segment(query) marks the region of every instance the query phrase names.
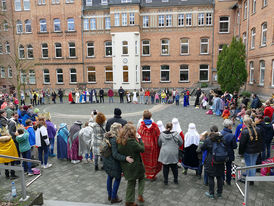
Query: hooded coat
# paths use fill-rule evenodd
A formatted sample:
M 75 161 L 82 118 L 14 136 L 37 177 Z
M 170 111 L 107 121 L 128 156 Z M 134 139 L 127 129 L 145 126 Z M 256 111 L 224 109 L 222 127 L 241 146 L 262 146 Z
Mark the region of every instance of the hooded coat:
M 92 140 L 92 128 L 90 126 L 86 126 L 86 127 L 81 129 L 79 133 L 79 155 L 83 155 L 89 153 L 90 153 L 92 145 L 91 146 Z
M 115 108 L 114 113 L 114 117 L 108 120 L 106 124 L 106 131 L 109 132 L 110 130 L 111 125 L 116 122 L 121 124 L 123 127 L 126 123 L 127 125 L 127 121 L 123 119 L 122 119 L 121 115 L 122 113 L 120 109 L 119 108 Z

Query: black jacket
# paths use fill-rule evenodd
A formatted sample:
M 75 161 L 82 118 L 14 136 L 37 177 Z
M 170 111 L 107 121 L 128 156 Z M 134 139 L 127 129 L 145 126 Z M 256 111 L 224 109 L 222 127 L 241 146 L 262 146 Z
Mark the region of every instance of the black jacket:
M 255 133 L 252 127 L 250 127 L 250 129 L 252 133 L 253 138 L 251 141 L 250 137 L 249 132 L 247 128 L 244 128 L 241 135 L 239 149 L 239 154 L 242 155 L 245 153 L 251 154 L 258 153 L 262 152 L 263 146 L 263 139 L 261 133 L 261 131 L 259 127 L 255 127 L 258 137 L 257 141 L 256 138 Z
M 118 92 L 119 96 L 124 96 L 125 92 L 124 89 L 119 89 Z
M 103 97 L 104 95 L 104 90 L 102 89 L 99 91 L 100 97 Z
M 108 120 L 106 126 L 106 130 L 107 132 L 110 131 L 110 128 L 112 124 L 116 122 L 122 124 L 123 127 L 126 123 L 127 125 L 127 121 L 121 118 L 121 116 L 115 115 L 114 117 Z
M 234 153 L 234 149 L 238 148 L 237 147 L 236 139 L 231 130 L 227 128 L 224 128 L 221 132 L 222 135 L 224 139 L 224 143 L 227 149 L 227 150 L 229 157 L 229 161 L 234 161 L 235 159 Z
M 262 138 L 263 139 L 263 143 L 267 142 L 266 141 L 265 135 L 266 137 L 265 130 L 265 123 L 263 122 L 261 122 L 255 125 L 260 129 Z
M 271 143 L 272 139 L 273 139 L 274 133 L 273 127 L 271 123 L 265 123 L 264 126 L 265 136 L 264 140 L 265 138 L 265 143 Z
M 259 98 L 257 97 L 255 97 L 252 102 L 251 104 L 251 108 L 255 108 L 256 109 L 261 107 L 261 102 Z

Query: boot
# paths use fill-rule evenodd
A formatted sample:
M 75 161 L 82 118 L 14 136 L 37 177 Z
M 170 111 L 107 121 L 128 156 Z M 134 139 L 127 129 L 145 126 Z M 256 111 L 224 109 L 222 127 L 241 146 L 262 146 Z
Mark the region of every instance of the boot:
M 138 196 L 138 201 L 142 203 L 144 203 L 145 202 L 143 196 L 141 195 Z
M 111 204 L 118 203 L 122 202 L 122 198 L 121 200 L 118 196 L 114 199 L 111 199 Z
M 95 167 L 95 171 L 98 171 L 99 169 L 97 164 Z

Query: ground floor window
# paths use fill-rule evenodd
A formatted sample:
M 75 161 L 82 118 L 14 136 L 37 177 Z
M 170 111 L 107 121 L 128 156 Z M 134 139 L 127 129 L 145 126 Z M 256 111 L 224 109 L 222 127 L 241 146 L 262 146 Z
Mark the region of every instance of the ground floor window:
M 129 73 L 128 66 L 123 66 L 123 82 L 127 83 L 128 81 L 129 83 Z
M 185 82 L 189 81 L 189 70 L 188 65 L 180 65 L 180 82 Z
M 105 81 L 108 82 L 113 82 L 113 70 L 111 66 L 107 66 L 106 68 L 105 66 L 105 74 L 106 76 Z
M 21 76 L 20 80 L 21 78 L 21 83 L 24 84 L 28 83 L 26 81 L 27 77 L 26 79 L 26 73 L 23 71 L 20 72 L 20 78 Z
M 70 83 L 77 83 L 77 73 L 75 68 L 71 68 L 73 69 L 70 69 Z
M 264 85 L 265 71 L 265 61 L 260 61 L 260 79 L 259 83 L 260 85 Z
M 5 68 L 3 67 L 1 67 L 1 78 L 5 78 Z
M 44 85 L 45 84 L 49 84 L 50 82 L 50 74 L 48 69 L 44 69 L 43 72 Z
M 142 82 L 150 82 L 151 80 L 150 74 L 151 70 L 150 71 L 150 66 L 142 66 Z
M 88 83 L 95 83 L 96 81 L 96 72 L 95 67 L 88 67 Z
M 12 73 L 12 69 L 9 65 L 8 70 L 8 78 L 12 78 L 13 74 Z
M 209 81 L 209 65 L 200 65 L 200 81 Z
M 56 70 L 57 76 L 57 82 L 58 84 L 62 84 L 63 82 L 63 70 L 62 69 L 58 69 Z
M 170 77 L 169 73 L 170 73 L 169 65 L 162 65 L 161 68 L 161 80 L 162 82 L 166 82 L 170 81 L 170 78 L 169 75 Z
M 253 84 L 254 80 L 254 62 L 250 62 L 250 84 Z
M 35 84 L 36 82 L 35 71 L 33 70 L 29 70 L 29 84 Z

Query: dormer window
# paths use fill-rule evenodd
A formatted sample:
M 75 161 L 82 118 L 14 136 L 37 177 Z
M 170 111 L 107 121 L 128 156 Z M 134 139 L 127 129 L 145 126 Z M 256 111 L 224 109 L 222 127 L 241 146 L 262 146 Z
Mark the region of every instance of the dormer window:
M 152 0 L 146 0 L 146 3 L 152 3 Z
M 86 0 L 86 6 L 92 6 L 92 0 Z
M 106 0 L 101 0 L 101 5 L 108 5 L 108 1 Z
M 131 0 L 121 0 L 121 3 L 131 3 L 133 1 Z

